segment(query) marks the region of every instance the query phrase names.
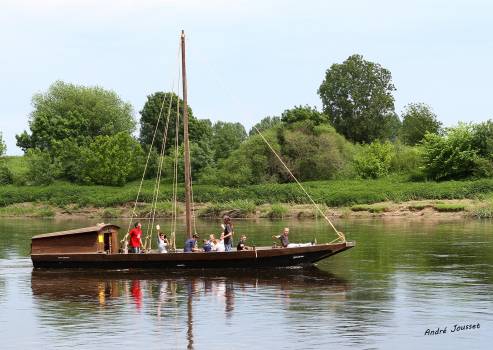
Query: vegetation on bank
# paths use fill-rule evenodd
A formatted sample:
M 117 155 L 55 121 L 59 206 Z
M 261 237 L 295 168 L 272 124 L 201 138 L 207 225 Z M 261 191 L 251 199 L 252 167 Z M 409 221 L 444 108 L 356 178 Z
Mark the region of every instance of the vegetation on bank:
M 338 180 L 305 182 L 304 186 L 316 202 L 331 207 L 340 207 L 389 201 L 398 202 L 421 200 L 462 199 L 487 199 L 489 195 L 493 195 L 493 179 L 484 179 L 472 181 L 408 182 L 394 177 L 374 180 Z M 138 182 L 133 182 L 121 187 L 103 186 L 87 186 L 74 184 L 67 182 L 56 182 L 50 185 L 40 186 L 24 186 L 8 185 L 0 186 L 0 206 L 29 202 L 43 202 L 61 207 L 71 205 L 82 207 L 112 207 L 128 205 L 134 202 L 137 194 Z M 296 184 L 272 184 L 252 185 L 234 188 L 214 185 L 197 185 L 193 186 L 195 203 L 217 203 L 216 213 L 226 205 L 234 205 L 243 210 L 250 211 L 254 205 L 283 203 L 310 204 L 309 200 Z M 152 203 L 154 180 L 145 180 L 139 200 L 144 203 Z M 161 184 L 160 200 L 166 202 L 172 198 L 172 184 Z M 180 187 L 178 194 L 179 201 L 183 199 L 183 191 Z

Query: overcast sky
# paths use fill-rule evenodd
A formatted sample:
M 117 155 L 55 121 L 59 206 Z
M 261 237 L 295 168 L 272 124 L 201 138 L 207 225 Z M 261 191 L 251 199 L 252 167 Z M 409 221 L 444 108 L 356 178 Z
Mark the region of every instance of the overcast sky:
M 493 33 L 492 26 L 493 2 L 477 0 L 460 1 L 444 0 L 383 1 L 379 0 L 300 1 L 153 0 L 0 0 L 0 126 L 10 155 L 22 153 L 15 145 L 15 135 L 28 128 L 32 94 L 46 90 L 56 79 L 86 85 L 98 85 L 115 91 L 134 106 L 136 119 L 148 95 L 159 90 L 169 90 L 177 75 L 179 31 L 185 29 L 188 39 L 189 102 L 197 117 L 240 122 L 248 129 L 265 116 L 276 115 L 295 105 L 306 104 L 321 107 L 317 91 L 326 70 L 332 63 L 339 63 L 356 52 L 390 70 L 397 90 L 395 94 L 397 113 L 409 102 L 423 102 L 431 105 L 443 123 L 448 126 L 461 121 L 481 121 L 493 117 L 492 97 L 493 89 Z

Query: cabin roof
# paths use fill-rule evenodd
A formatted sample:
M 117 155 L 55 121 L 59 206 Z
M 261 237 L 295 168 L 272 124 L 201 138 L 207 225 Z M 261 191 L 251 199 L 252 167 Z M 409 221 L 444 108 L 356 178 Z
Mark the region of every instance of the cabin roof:
M 111 224 L 101 224 L 93 226 L 64 231 L 42 234 L 31 237 L 34 239 L 45 238 L 52 237 L 70 235 L 87 233 L 98 232 L 101 230 L 112 227 L 117 229 L 121 228 L 119 226 Z

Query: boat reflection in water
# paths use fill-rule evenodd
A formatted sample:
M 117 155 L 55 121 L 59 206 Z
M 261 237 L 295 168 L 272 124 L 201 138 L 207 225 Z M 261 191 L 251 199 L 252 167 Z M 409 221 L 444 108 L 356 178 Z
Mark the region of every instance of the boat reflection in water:
M 43 320 L 50 320 L 52 326 L 63 326 L 77 320 L 82 324 L 88 320 L 94 321 L 94 317 L 99 317 L 103 323 L 110 320 L 116 327 L 120 321 L 123 325 L 137 313 L 144 313 L 151 316 L 157 329 L 163 320 L 169 319 L 165 327 L 169 327 L 178 318 L 183 319 L 187 329 L 186 336 L 189 349 L 194 347 L 194 310 L 204 315 L 204 303 L 212 310 L 217 323 L 220 318 L 228 320 L 235 312 L 235 303 L 237 298 L 241 298 L 243 306 L 240 312 L 244 312 L 245 301 L 258 304 L 261 298 L 272 307 L 276 304 L 289 309 L 292 301 L 298 307 L 306 291 L 317 289 L 321 289 L 337 303 L 345 300 L 350 285 L 344 280 L 314 267 L 301 269 L 244 270 L 210 271 L 201 270 L 157 271 L 144 270 L 136 271 L 95 271 L 87 272 L 68 270 L 33 270 L 31 278 L 32 292 L 43 314 Z M 103 308 L 111 318 L 105 319 L 100 313 Z M 71 310 L 68 318 L 62 314 L 67 308 Z M 224 317 L 217 316 L 217 310 L 224 310 Z M 292 294 L 296 296 L 291 302 Z M 258 294 L 260 299 L 254 299 Z

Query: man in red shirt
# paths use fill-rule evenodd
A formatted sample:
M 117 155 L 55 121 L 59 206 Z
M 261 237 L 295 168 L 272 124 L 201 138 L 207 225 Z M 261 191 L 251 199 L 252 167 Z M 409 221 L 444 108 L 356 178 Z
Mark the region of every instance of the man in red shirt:
M 142 233 L 141 226 L 142 226 L 140 222 L 136 222 L 133 229 L 129 232 L 130 240 L 130 248 L 129 252 L 132 253 L 140 253 L 140 251 L 142 244 L 141 237 Z

